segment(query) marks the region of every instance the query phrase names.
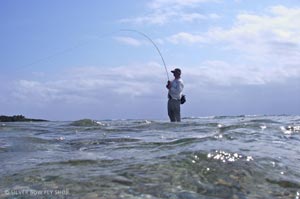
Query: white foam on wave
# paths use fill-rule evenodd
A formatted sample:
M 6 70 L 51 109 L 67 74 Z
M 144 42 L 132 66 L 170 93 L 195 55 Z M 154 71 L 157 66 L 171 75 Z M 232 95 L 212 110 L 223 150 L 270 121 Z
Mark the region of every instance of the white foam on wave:
M 294 126 L 288 125 L 290 126 L 281 126 L 280 128 L 283 133 L 287 135 L 290 135 L 296 132 L 300 132 L 300 126 Z
M 224 163 L 229 162 L 234 162 L 238 160 L 243 159 L 247 161 L 252 161 L 253 159 L 253 157 L 251 156 L 245 156 L 245 157 L 237 153 L 231 153 L 223 151 L 220 151 L 216 150 L 215 153 L 209 153 L 207 156 L 208 160 L 209 159 L 219 160 Z

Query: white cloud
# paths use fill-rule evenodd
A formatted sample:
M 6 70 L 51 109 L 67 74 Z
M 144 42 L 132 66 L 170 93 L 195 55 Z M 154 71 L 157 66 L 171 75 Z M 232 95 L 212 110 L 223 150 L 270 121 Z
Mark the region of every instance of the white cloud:
M 300 36 L 300 8 L 289 8 L 282 6 L 273 6 L 268 9 L 268 14 L 264 15 L 259 15 L 244 13 L 237 15 L 236 20 L 234 24 L 231 28 L 226 29 L 219 27 L 213 28 L 209 31 L 200 35 L 204 36 L 212 41 L 228 41 L 233 42 L 237 40 L 243 40 L 247 43 L 249 39 L 255 41 L 261 39 L 266 40 L 273 40 L 289 42 L 299 42 Z M 211 16 L 218 17 L 213 15 Z
M 39 104 L 56 102 L 71 103 L 95 103 L 105 96 L 109 99 L 124 97 L 132 98 L 144 95 L 155 95 L 155 87 L 161 87 L 160 81 L 166 79 L 163 66 L 155 63 L 147 63 L 149 64 L 140 65 L 122 66 L 113 68 L 93 67 L 84 67 L 72 69 L 72 70 L 62 74 L 54 79 L 46 81 L 42 80 L 38 81 L 34 80 L 21 80 L 16 83 L 13 95 L 15 100 L 17 99 L 23 102 L 34 102 Z
M 246 14 L 248 13 L 238 15 L 236 25 L 231 29 L 222 31 L 225 37 L 233 40 L 236 38 L 245 38 L 258 41 L 262 41 L 295 42 L 299 42 L 300 36 L 300 8 L 297 9 L 287 8 L 283 6 L 275 6 L 270 8 L 269 15 L 262 15 Z M 212 36 L 217 36 L 213 34 Z M 219 38 L 223 39 L 222 37 Z
M 182 20 L 184 21 L 191 22 L 197 20 L 201 20 L 206 19 L 206 16 L 202 15 L 204 14 L 194 13 L 183 13 L 181 16 Z
M 130 65 L 111 68 L 103 67 L 84 67 L 76 68 L 61 74 L 50 80 L 30 80 L 21 80 L 17 82 L 13 91 L 12 99 L 30 104 L 36 104 L 39 106 L 47 106 L 47 104 L 71 104 L 75 105 L 90 104 L 88 105 L 102 103 L 101 106 L 105 106 L 121 99 L 135 99 L 139 97 L 144 97 L 153 99 L 165 97 L 166 91 L 163 86 L 166 82 L 166 75 L 162 65 L 155 63 L 149 63 L 144 65 Z M 185 91 L 190 93 L 194 89 L 204 88 L 208 89 L 213 85 L 222 87 L 227 86 L 250 85 L 262 85 L 276 82 L 278 83 L 287 81 L 291 78 L 300 78 L 300 69 L 292 66 L 287 67 L 285 66 L 268 68 L 264 67 L 244 65 L 233 65 L 229 62 L 217 61 L 207 61 L 200 64 L 196 67 L 188 67 L 182 68 L 183 72 L 183 78 L 185 80 Z
M 286 80 L 289 78 L 300 78 L 300 8 L 289 8 L 282 6 L 274 6 L 267 9 L 267 13 L 258 15 L 256 14 L 243 13 L 238 15 L 233 26 L 227 29 L 223 28 L 215 28 L 200 34 L 193 34 L 186 32 L 181 32 L 170 36 L 165 40 L 177 44 L 197 44 L 202 43 L 205 45 L 209 45 L 213 43 L 213 45 L 223 46 L 223 49 L 239 57 L 240 63 L 230 63 L 230 66 L 224 68 L 224 65 L 221 64 L 220 71 L 230 71 L 230 73 L 225 73 L 223 78 L 220 76 L 220 79 L 226 79 L 227 77 L 235 79 L 232 75 L 237 74 L 236 77 L 242 77 L 245 83 L 265 83 L 280 80 Z M 211 71 L 215 74 L 219 73 L 216 71 Z M 255 68 L 255 70 L 251 70 L 248 68 Z M 238 65 L 243 66 L 241 69 Z M 219 78 L 215 78 L 216 82 Z
M 175 44 L 184 43 L 196 43 L 200 42 L 201 43 L 205 42 L 205 38 L 203 36 L 199 35 L 192 34 L 185 32 L 181 32 L 179 33 L 178 33 L 167 38 L 167 40 Z
M 149 3 L 149 7 L 153 8 L 151 9 L 156 9 L 168 7 L 174 7 L 178 8 L 187 7 L 191 7 L 196 6 L 202 3 L 216 2 L 220 2 L 220 0 L 153 0 L 153 1 Z
M 121 19 L 120 22 L 125 23 L 131 23 L 144 25 L 147 24 L 151 24 L 162 25 L 168 23 L 170 19 L 171 19 L 176 16 L 176 13 L 172 11 L 164 12 L 158 10 L 158 11 L 151 12 L 150 14 L 142 16 L 137 16 L 139 17 Z
M 218 0 L 153 0 L 148 4 L 149 14 L 141 16 L 130 18 L 121 19 L 120 21 L 124 23 L 132 23 L 145 25 L 146 24 L 163 25 L 172 22 L 182 22 L 189 23 L 197 21 L 208 20 L 214 20 L 220 18 L 219 14 L 214 13 L 210 13 L 206 14 L 200 13 L 193 10 L 198 7 L 204 3 L 212 3 L 221 2 Z
M 119 20 L 124 23 L 146 24 L 163 25 L 172 22 L 181 22 L 190 23 L 198 21 L 209 20 L 215 20 L 220 18 L 220 16 L 214 13 L 211 13 L 206 15 L 195 12 L 182 12 L 169 10 L 167 11 L 155 11 L 148 15 L 140 17 L 130 18 Z
M 260 15 L 250 14 L 246 13 L 240 14 L 236 17 L 236 21 L 232 27 L 228 29 L 226 29 L 219 27 L 213 28 L 206 33 L 198 34 L 193 35 L 189 33 L 190 37 L 204 37 L 208 40 L 212 42 L 228 42 L 239 48 L 242 46 L 248 46 L 254 43 L 255 45 L 260 44 L 267 42 L 274 41 L 286 43 L 289 42 L 299 44 L 300 38 L 300 8 L 287 8 L 283 6 L 274 6 L 269 9 L 268 15 Z M 199 43 L 199 40 L 194 41 Z
M 287 82 L 291 79 L 300 78 L 300 67 L 288 66 L 269 67 L 253 66 L 247 64 L 247 63 L 239 65 L 234 64 L 222 61 L 214 60 L 216 61 L 207 61 L 200 64 L 196 67 L 188 67 L 184 69 L 184 76 L 188 81 L 191 86 L 196 88 L 200 86 L 206 87 L 209 85 L 223 86 L 254 85 L 263 85 L 277 83 L 283 83 Z
M 229 29 L 220 29 L 212 30 L 206 33 L 206 38 L 212 42 L 225 42 L 231 48 L 243 53 L 252 59 L 261 62 L 277 65 L 299 65 L 300 61 L 300 8 L 297 9 L 293 8 L 287 8 L 283 6 L 274 6 L 269 9 L 269 13 L 266 15 L 242 14 L 238 15 L 235 25 Z
M 131 37 L 115 37 L 115 40 L 119 41 L 119 42 L 127 44 L 133 46 L 139 46 L 143 44 L 138 40 Z

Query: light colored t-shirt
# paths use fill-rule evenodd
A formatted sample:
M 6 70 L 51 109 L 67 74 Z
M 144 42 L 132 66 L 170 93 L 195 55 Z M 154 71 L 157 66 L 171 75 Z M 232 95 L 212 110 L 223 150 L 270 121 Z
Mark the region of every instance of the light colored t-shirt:
M 171 82 L 171 88 L 169 89 L 169 93 L 168 93 L 171 98 L 174 99 L 180 100 L 182 95 L 182 92 L 184 87 L 182 79 L 181 78 L 179 79 L 175 79 L 172 81 Z

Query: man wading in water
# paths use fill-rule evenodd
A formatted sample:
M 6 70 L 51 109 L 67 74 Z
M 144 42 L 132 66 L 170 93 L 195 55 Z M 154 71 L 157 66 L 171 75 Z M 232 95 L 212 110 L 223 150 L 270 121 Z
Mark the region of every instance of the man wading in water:
M 180 122 L 181 120 L 180 110 L 181 100 L 183 88 L 184 87 L 183 82 L 181 78 L 181 70 L 178 68 L 177 68 L 170 72 L 172 72 L 175 78 L 174 80 L 168 82 L 166 86 L 169 91 L 168 92 L 168 99 L 169 97 L 168 104 L 168 114 L 171 122 Z

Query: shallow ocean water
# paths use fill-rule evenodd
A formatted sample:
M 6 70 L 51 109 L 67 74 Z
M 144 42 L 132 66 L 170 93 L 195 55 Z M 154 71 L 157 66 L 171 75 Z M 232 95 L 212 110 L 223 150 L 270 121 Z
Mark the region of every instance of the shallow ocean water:
M 283 198 L 300 199 L 300 116 L 285 116 L 233 116 L 189 118 L 184 118 L 182 123 L 171 123 L 167 121 L 151 120 L 106 120 L 102 121 L 82 120 L 71 122 L 30 122 L 0 123 L 0 198 L 103 198 L 108 199 L 131 198 L 136 199 L 141 198 L 154 199 L 158 198 L 171 199 L 188 199 L 205 198 L 209 199 L 226 198 L 240 199 L 249 198 Z

